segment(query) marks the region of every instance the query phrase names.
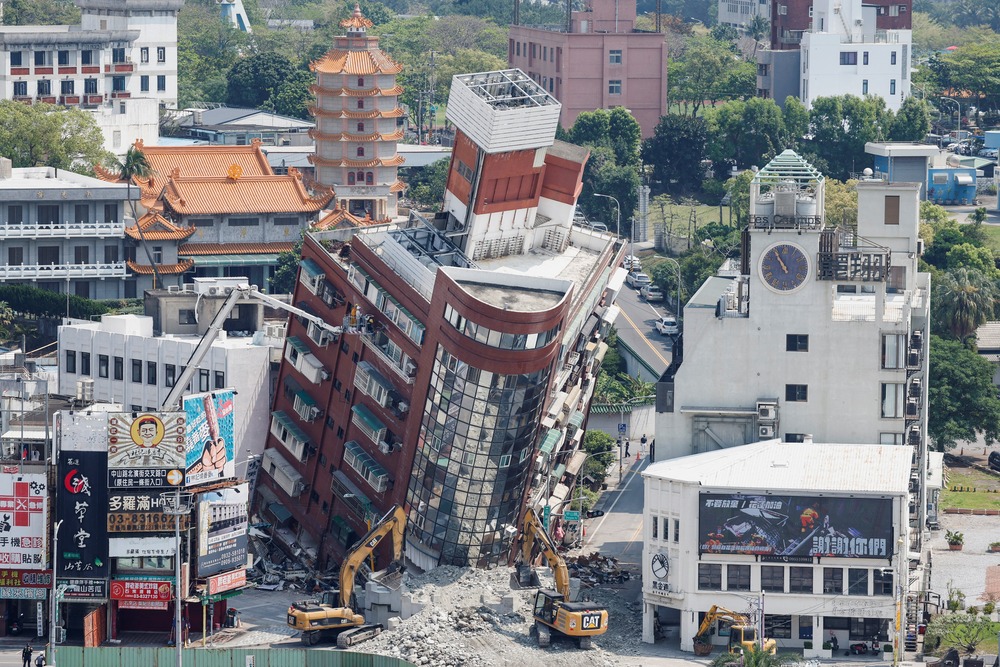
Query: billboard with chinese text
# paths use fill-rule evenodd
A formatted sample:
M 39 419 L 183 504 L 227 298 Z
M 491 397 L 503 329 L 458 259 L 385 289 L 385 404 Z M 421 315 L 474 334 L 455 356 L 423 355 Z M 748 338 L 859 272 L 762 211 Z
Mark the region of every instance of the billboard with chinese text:
M 794 557 L 887 558 L 893 555 L 892 499 L 771 495 L 702 493 L 699 500 L 699 549 L 701 553 Z
M 108 488 L 161 488 L 181 484 L 186 455 L 186 418 L 183 412 L 161 413 L 111 413 L 108 417 Z
M 107 531 L 113 533 L 154 532 L 174 532 L 174 517 L 165 512 L 161 494 L 171 492 L 147 489 L 112 489 L 108 491 L 107 506 Z M 189 516 L 182 516 L 180 524 L 181 531 L 187 529 L 189 522 Z
M 0 567 L 28 570 L 46 569 L 46 546 L 48 507 L 46 476 L 42 474 L 19 474 L 13 472 L 0 475 Z
M 201 494 L 201 500 L 198 504 L 198 544 L 197 567 L 199 577 L 204 577 L 245 565 L 247 561 L 248 541 L 248 484 L 243 484 L 236 487 Z
M 59 551 L 55 568 L 58 577 L 76 577 L 95 578 L 106 577 L 108 573 L 108 540 L 106 523 L 107 501 L 107 455 L 105 451 L 62 451 L 59 455 L 57 498 L 57 515 L 63 523 L 60 529 Z
M 235 473 L 234 454 L 236 447 L 234 440 L 235 427 L 234 404 L 234 392 L 230 390 L 220 390 L 214 392 L 185 397 L 184 409 L 187 422 L 185 486 L 192 486 L 234 477 Z

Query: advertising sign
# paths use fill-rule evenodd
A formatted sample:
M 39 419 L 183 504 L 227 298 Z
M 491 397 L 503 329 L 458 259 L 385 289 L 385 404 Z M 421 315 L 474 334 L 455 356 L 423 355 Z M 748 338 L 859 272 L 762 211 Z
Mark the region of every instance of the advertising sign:
M 187 423 L 187 435 L 185 486 L 192 486 L 234 477 L 235 473 L 234 454 L 235 449 L 234 434 L 234 392 L 230 390 L 220 390 L 214 392 L 186 397 L 184 401 L 184 407 Z
M 164 512 L 164 507 L 161 496 L 162 491 L 134 489 L 136 490 L 109 490 L 107 505 L 107 531 L 112 533 L 133 532 L 174 532 L 174 517 Z M 181 516 L 180 530 L 186 530 L 189 525 L 189 516 Z
M 63 594 L 63 599 L 80 599 L 103 600 L 108 599 L 108 579 L 74 578 L 59 578 L 56 583 L 60 587 L 65 587 L 65 591 Z
M 171 600 L 172 594 L 172 583 L 164 581 L 136 580 L 112 580 L 110 588 L 111 599 L 116 600 L 143 601 L 156 601 L 165 602 Z
M 243 484 L 236 487 L 202 494 L 198 507 L 198 551 L 197 560 L 198 576 L 203 577 L 230 570 L 247 562 L 248 538 L 248 484 Z
M 0 599 L 11 600 L 43 600 L 47 598 L 48 594 L 48 590 L 44 588 L 24 588 L 0 586 Z
M 168 610 L 169 602 L 151 601 L 127 600 L 118 601 L 118 609 L 133 609 L 156 610 Z
M 79 451 L 63 451 L 59 455 L 57 498 L 58 517 L 63 521 L 60 529 L 59 552 L 56 556 L 57 563 L 56 572 L 58 577 L 106 577 L 108 573 L 108 540 L 105 519 L 107 508 L 107 490 L 104 481 L 107 476 L 107 457 L 105 452 Z
M 47 505 L 46 478 L 45 474 L 0 474 L 0 567 L 14 567 L 19 569 L 40 570 L 46 566 Z
M 112 557 L 129 558 L 173 556 L 176 546 L 173 537 L 125 537 L 123 538 L 110 538 L 109 543 L 109 555 Z
M 52 574 L 51 570 L 37 571 L 27 571 L 2 569 L 0 572 L 0 587 L 52 588 Z
M 892 499 L 703 493 L 700 497 L 699 519 L 700 527 L 699 551 L 703 553 L 756 555 L 774 557 L 794 557 L 887 558 L 893 555 Z
M 181 484 L 186 452 L 186 438 L 185 415 L 181 412 L 161 413 L 110 413 L 108 420 L 108 485 L 110 489 L 125 488 L 159 488 Z
M 240 569 L 233 571 L 227 572 L 213 576 L 208 578 L 208 591 L 209 595 L 213 595 L 224 592 L 244 587 L 246 584 L 246 569 Z

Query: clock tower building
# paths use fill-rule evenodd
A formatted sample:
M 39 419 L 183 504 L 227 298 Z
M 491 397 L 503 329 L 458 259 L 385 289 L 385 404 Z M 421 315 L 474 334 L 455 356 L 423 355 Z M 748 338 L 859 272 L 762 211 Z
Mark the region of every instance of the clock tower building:
M 657 385 L 656 460 L 714 451 L 760 441 L 898 445 L 912 450 L 911 526 L 922 527 L 928 511 L 924 488 L 926 476 L 927 369 L 930 275 L 916 270 L 923 243 L 919 237 L 919 183 L 890 183 L 870 178 L 857 182 L 858 214 L 833 219 L 825 213 L 825 176 L 791 150 L 785 150 L 756 174 L 751 184 L 749 224 L 743 232 L 740 258 L 706 281 L 683 308 L 683 336 L 675 346 L 675 358 Z M 922 530 L 914 530 L 912 549 L 918 549 Z M 835 488 L 838 470 L 830 470 L 831 488 Z

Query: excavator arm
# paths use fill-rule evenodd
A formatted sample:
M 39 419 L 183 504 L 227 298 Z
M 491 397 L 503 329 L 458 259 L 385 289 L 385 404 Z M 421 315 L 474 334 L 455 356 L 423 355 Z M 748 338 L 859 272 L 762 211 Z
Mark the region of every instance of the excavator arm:
M 523 523 L 522 540 L 522 564 L 530 565 L 536 543 L 546 559 L 555 579 L 555 587 L 558 592 L 563 595 L 567 602 L 570 598 L 570 581 L 569 572 L 565 561 L 559 554 L 555 545 L 545 530 L 542 523 L 533 509 L 529 507 L 526 511 Z
M 340 603 L 342 607 L 350 608 L 357 571 L 362 563 L 366 560 L 386 536 L 391 535 L 392 539 L 392 563 L 401 563 L 403 555 L 406 514 L 401 506 L 395 505 L 385 516 L 372 526 L 368 532 L 351 550 L 345 558 L 340 570 L 339 578 L 340 588 Z
M 704 618 L 695 636 L 698 637 L 708 634 L 711 627 L 716 621 L 721 620 L 727 621 L 733 625 L 739 625 L 748 626 L 753 624 L 746 615 L 713 605 L 706 613 Z

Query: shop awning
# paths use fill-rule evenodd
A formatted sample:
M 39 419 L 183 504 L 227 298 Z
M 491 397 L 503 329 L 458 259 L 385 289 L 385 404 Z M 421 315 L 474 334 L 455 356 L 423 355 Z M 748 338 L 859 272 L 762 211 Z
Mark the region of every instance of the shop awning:
M 304 272 L 310 277 L 314 278 L 320 275 L 325 275 L 323 271 L 314 260 L 306 258 L 302 260 L 300 264 Z
M 560 483 L 555 486 L 553 493 L 548 502 L 549 507 L 554 507 L 566 499 L 569 493 L 569 487 L 564 484 Z
M 391 382 L 383 375 L 370 363 L 366 361 L 361 361 L 358 365 L 358 370 L 363 373 L 380 386 L 388 391 L 394 391 L 394 388 Z
M 302 403 L 308 407 L 315 407 L 317 404 L 315 400 L 307 393 L 303 390 L 300 389 L 295 392 L 296 396 L 302 401 Z
M 267 510 L 269 511 L 279 524 L 284 524 L 292 518 L 291 512 L 280 503 L 276 501 L 267 505 Z
M 197 267 L 261 266 L 268 266 L 275 265 L 278 260 L 278 253 L 252 254 L 214 255 L 196 255 L 184 256 L 183 253 L 179 253 L 179 258 L 189 258 L 194 260 Z
M 587 453 L 583 451 L 578 451 L 573 454 L 566 467 L 566 471 L 571 475 L 576 476 L 579 472 L 583 464 L 587 457 Z
M 584 420 L 584 413 L 581 411 L 575 411 L 569 416 L 568 423 L 576 428 L 580 428 Z
M 554 469 L 552 475 L 552 479 L 558 480 L 562 478 L 566 471 L 567 466 L 564 464 L 558 464 Z
M 357 404 L 351 407 L 353 413 L 359 418 L 370 431 L 377 432 L 386 428 L 385 424 L 380 421 L 364 404 Z
M 551 454 L 555 447 L 559 442 L 563 434 L 560 429 L 549 429 L 544 438 L 540 448 L 540 452 L 546 454 Z
M 295 336 L 292 336 L 287 338 L 288 343 L 297 351 L 301 354 L 311 354 L 311 351 L 307 344 L 299 338 Z

